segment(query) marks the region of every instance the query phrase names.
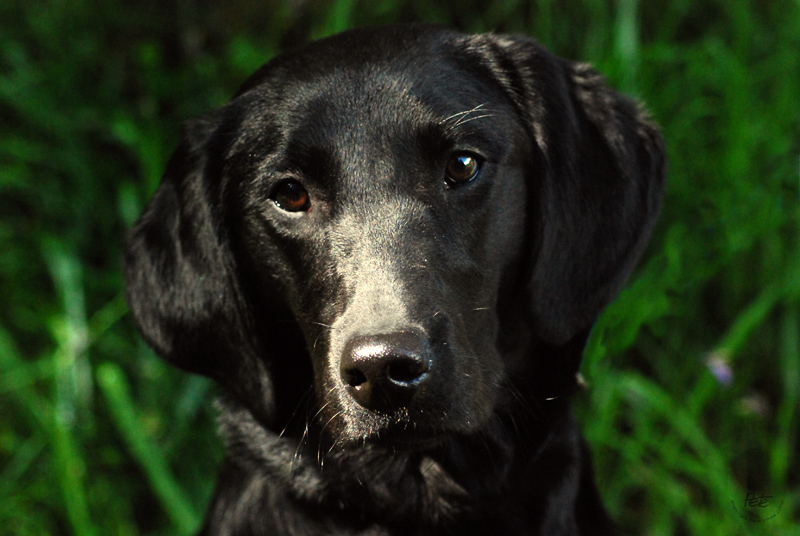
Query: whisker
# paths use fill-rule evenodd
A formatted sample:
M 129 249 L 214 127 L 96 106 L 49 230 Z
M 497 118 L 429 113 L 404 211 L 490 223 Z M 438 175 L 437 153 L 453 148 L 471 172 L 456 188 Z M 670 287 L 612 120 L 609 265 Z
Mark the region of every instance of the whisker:
M 295 418 L 302 407 L 308 408 L 308 400 L 310 395 L 313 391 L 313 387 L 309 387 L 306 391 L 300 398 L 289 419 L 286 426 L 283 428 L 279 434 L 279 437 L 283 437 L 291 423 L 294 422 Z
M 451 128 L 454 128 L 474 120 L 490 117 L 495 117 L 497 114 L 485 114 L 480 116 L 470 117 L 465 117 L 458 120 Z
M 320 322 L 313 321 L 310 323 L 317 325 L 333 330 L 337 330 L 339 329 L 331 325 L 322 323 Z
M 447 123 L 446 131 L 450 131 L 468 122 L 478 119 L 490 117 L 494 117 L 498 114 L 491 113 L 490 110 L 483 110 L 482 108 L 485 104 L 481 104 L 470 110 L 463 111 L 452 115 L 439 123 L 443 125 Z M 470 115 L 479 110 L 489 113 L 484 113 L 480 115 Z
M 317 450 L 317 462 L 321 470 L 324 468 L 324 461 L 325 455 L 322 454 L 322 443 L 324 436 L 325 429 L 338 417 L 343 413 L 340 411 L 338 411 L 332 415 L 320 430 L 318 447 Z M 331 445 L 326 454 L 326 455 L 330 453 L 335 446 Z
M 295 463 L 300 460 L 301 456 L 302 456 L 301 451 L 306 444 L 309 436 L 309 426 L 307 422 L 291 461 L 290 466 L 290 471 L 294 469 Z
M 456 113 L 442 120 L 441 120 L 439 124 L 443 124 L 452 119 L 466 114 L 469 114 L 482 108 L 486 103 L 482 103 L 471 109 Z
M 312 321 L 311 324 L 318 325 L 333 331 L 338 331 L 338 328 L 335 327 L 331 325 L 322 323 L 320 322 Z M 315 339 L 313 343 L 312 348 L 316 348 L 317 343 L 319 340 L 321 336 L 322 338 L 323 333 L 319 333 Z

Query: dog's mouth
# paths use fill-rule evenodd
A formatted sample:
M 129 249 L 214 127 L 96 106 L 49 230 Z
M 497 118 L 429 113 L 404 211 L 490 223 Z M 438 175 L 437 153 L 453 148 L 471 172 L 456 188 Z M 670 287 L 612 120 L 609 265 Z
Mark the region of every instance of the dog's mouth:
M 363 431 L 354 436 L 350 434 L 345 434 L 338 439 L 337 443 L 342 449 L 347 450 L 359 449 L 365 445 L 369 445 L 395 453 L 404 452 L 425 452 L 435 450 L 443 445 L 453 434 L 439 430 L 418 427 L 415 422 L 397 421 L 391 424 L 375 429 Z
M 354 398 L 351 387 L 342 388 L 335 396 L 329 392 L 336 400 L 323 403 L 323 409 L 319 414 L 319 424 L 333 446 L 348 450 L 368 445 L 396 452 L 422 452 L 435 450 L 454 437 L 478 432 L 486 426 L 494 412 L 494 400 L 486 399 L 474 390 L 465 392 L 460 400 L 454 400 L 450 393 L 424 384 L 412 393 L 388 393 L 384 391 Z M 369 407 L 361 404 L 366 400 L 370 401 Z
M 368 430 L 355 431 L 355 434 L 349 432 L 339 435 L 332 446 L 334 450 L 355 451 L 368 447 L 394 455 L 401 454 L 422 454 L 435 452 L 440 450 L 451 440 L 455 437 L 456 433 L 430 428 L 423 428 L 412 423 L 404 422 L 398 422 L 381 427 Z

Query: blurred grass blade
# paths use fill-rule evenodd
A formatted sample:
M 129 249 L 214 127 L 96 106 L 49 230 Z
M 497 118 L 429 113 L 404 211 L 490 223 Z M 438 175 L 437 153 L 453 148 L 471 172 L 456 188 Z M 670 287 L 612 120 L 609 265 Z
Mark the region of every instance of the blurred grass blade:
M 52 446 L 60 482 L 69 519 L 74 533 L 78 536 L 90 536 L 96 534 L 91 524 L 83 481 L 85 474 L 85 468 L 80 450 L 72 433 L 70 422 L 65 421 L 63 414 L 56 411 L 54 415 Z
M 553 0 L 540 0 L 536 5 L 536 15 L 532 20 L 532 26 L 528 32 L 546 46 L 552 46 L 553 42 L 552 30 L 553 26 Z
M 47 444 L 45 437 L 41 432 L 37 432 L 33 437 L 24 441 L 16 450 L 13 455 L 8 461 L 0 474 L 0 497 L 9 496 L 21 478 L 31 467 L 44 450 Z
M 639 401 L 644 402 L 650 411 L 664 419 L 679 438 L 694 451 L 706 474 L 714 476 L 703 483 L 714 493 L 715 500 L 724 508 L 729 497 L 737 494 L 740 490 L 729 470 L 728 465 L 719 448 L 710 440 L 690 413 L 678 405 L 663 389 L 644 377 L 629 373 L 618 375 L 617 382 L 621 389 L 634 395 Z M 676 455 L 668 448 L 659 454 L 668 457 Z
M 338 33 L 347 29 L 352 26 L 353 15 L 356 4 L 356 0 L 335 0 L 328 11 L 323 24 L 318 30 L 313 33 L 312 38 L 317 39 Z
M 124 292 L 119 292 L 115 297 L 108 302 L 100 309 L 96 311 L 88 321 L 88 332 L 89 344 L 93 344 L 107 332 L 122 318 L 127 314 L 128 308 L 125 299 Z
M 91 368 L 86 351 L 88 344 L 88 328 L 86 312 L 82 265 L 76 253 L 63 246 L 55 237 L 46 236 L 42 241 L 42 253 L 47 262 L 52 280 L 61 300 L 62 313 L 50 319 L 50 328 L 52 335 L 58 346 L 52 357 L 56 378 L 56 410 L 67 423 L 81 417 L 91 428 L 93 423 L 92 404 L 93 388 L 91 378 Z
M 619 0 L 617 4 L 616 17 L 614 28 L 614 47 L 617 59 L 622 69 L 622 90 L 629 92 L 635 92 L 639 61 L 641 56 L 638 23 L 637 17 L 638 11 L 638 0 Z
M 782 486 L 785 485 L 793 459 L 797 457 L 797 427 L 798 401 L 800 393 L 800 314 L 797 308 L 792 308 L 785 314 L 780 334 L 780 351 L 781 369 L 784 373 L 784 383 L 783 398 L 778 408 L 776 422 L 779 432 L 779 439 L 775 444 L 771 452 L 770 471 L 773 479 Z
M 92 389 L 90 366 L 85 351 L 87 344 L 87 327 L 81 263 L 73 252 L 64 247 L 54 237 L 44 237 L 42 241 L 43 255 L 48 263 L 52 280 L 61 298 L 62 313 L 51 319 L 50 328 L 57 347 L 50 360 L 55 376 L 55 407 L 51 414 L 52 419 L 51 438 L 56 469 L 62 489 L 64 502 L 73 531 L 80 536 L 89 536 L 94 534 L 88 510 L 88 504 L 84 486 L 86 467 L 82 454 L 79 421 L 84 429 L 92 429 L 94 420 L 91 413 Z
M 745 310 L 740 313 L 715 352 L 725 356 L 729 359 L 733 359 L 739 352 L 750 335 L 758 326 L 762 324 L 773 309 L 781 296 L 781 289 L 779 285 L 773 285 L 763 290 L 759 295 Z
M 715 351 L 733 360 L 743 347 L 750 335 L 761 325 L 766 321 L 769 315 L 780 301 L 795 302 L 800 298 L 800 252 L 796 252 L 793 256 L 786 261 L 787 270 L 782 278 L 763 289 L 755 300 L 743 311 L 738 315 L 735 321 Z
M 196 529 L 200 521 L 198 514 L 173 477 L 158 445 L 144 433 L 145 428 L 137 418 L 127 383 L 119 366 L 109 363 L 104 363 L 98 367 L 97 376 L 99 385 L 106 399 L 115 424 L 132 454 L 142 469 L 166 513 L 182 534 L 188 534 Z
M 0 376 L 0 395 L 11 392 L 22 392 L 41 380 L 52 378 L 54 374 L 52 363 L 46 360 L 39 360 L 31 362 L 21 362 L 12 366 L 3 366 L 3 372 Z M 0 352 L 2 352 L 1 345 L 0 346 Z

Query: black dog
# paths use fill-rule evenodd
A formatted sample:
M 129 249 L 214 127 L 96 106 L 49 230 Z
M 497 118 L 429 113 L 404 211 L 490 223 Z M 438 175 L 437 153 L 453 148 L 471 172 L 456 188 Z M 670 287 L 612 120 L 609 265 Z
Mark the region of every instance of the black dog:
M 555 57 L 527 38 L 496 35 L 469 36 L 425 24 L 350 31 L 276 58 L 252 76 L 229 105 L 189 125 L 153 199 L 131 235 L 126 261 L 129 303 L 145 338 L 161 356 L 183 369 L 213 377 L 227 392 L 219 407 L 228 454 L 202 534 L 234 535 L 516 535 L 608 534 L 613 530 L 594 489 L 590 460 L 568 406 L 586 337 L 597 314 L 618 293 L 644 247 L 661 204 L 665 162 L 662 138 L 635 103 L 609 89 L 593 69 Z

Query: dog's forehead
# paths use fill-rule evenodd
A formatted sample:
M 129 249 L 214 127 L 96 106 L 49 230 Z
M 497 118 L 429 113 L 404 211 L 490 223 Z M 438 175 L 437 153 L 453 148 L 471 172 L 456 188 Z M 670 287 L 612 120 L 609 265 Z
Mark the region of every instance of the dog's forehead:
M 277 57 L 258 72 L 245 85 L 242 92 L 258 95 L 270 104 L 264 108 L 272 118 L 285 119 L 289 126 L 311 127 L 329 131 L 337 125 L 351 132 L 355 128 L 380 130 L 381 125 L 396 126 L 398 120 L 408 120 L 444 122 L 457 115 L 479 107 L 496 109 L 509 104 L 509 97 L 488 71 L 481 71 L 463 57 L 463 49 L 458 43 L 459 35 L 439 28 L 422 25 L 412 25 L 398 29 L 369 29 L 347 32 Z
M 312 80 L 288 79 L 283 103 L 288 115 L 298 118 L 294 125 L 310 127 L 317 130 L 336 130 L 343 134 L 370 131 L 377 133 L 396 129 L 404 123 L 426 124 L 444 123 L 455 115 L 480 107 L 496 109 L 502 107 L 506 99 L 500 91 L 492 87 L 489 81 L 480 79 L 473 74 L 461 71 L 443 60 L 436 62 L 413 62 L 403 58 L 403 61 L 374 63 L 367 61 L 346 64 L 338 68 L 334 65 L 324 71 L 317 72 Z

